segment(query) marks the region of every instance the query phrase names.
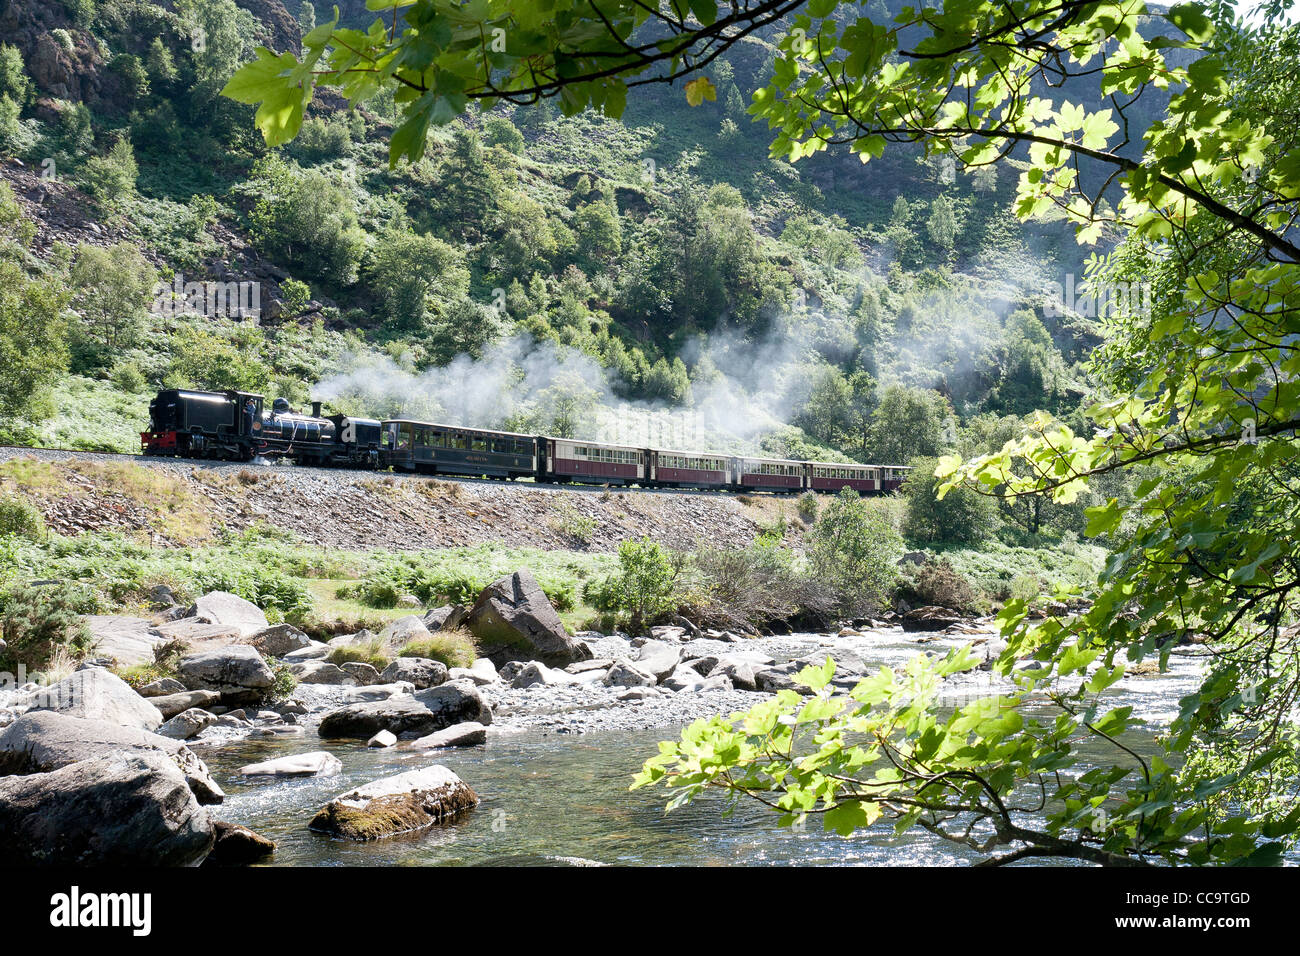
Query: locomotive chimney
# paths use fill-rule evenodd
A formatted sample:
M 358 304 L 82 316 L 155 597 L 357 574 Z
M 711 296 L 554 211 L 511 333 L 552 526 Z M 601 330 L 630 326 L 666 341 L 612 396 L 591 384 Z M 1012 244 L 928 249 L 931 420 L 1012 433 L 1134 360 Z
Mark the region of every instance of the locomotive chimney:
M 312 416 L 317 418 L 321 417 L 322 405 L 322 401 L 312 401 Z

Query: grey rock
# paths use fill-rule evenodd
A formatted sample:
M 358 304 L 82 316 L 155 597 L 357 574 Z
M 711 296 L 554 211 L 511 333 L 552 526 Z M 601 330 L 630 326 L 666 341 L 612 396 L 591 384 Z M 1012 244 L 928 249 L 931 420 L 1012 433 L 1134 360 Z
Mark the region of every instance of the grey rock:
M 242 641 L 258 650 L 261 655 L 282 658 L 293 652 L 310 648 L 313 642 L 305 633 L 288 623 L 282 623 L 263 629 Z
M 679 648 L 662 640 L 657 639 L 644 642 L 637 651 L 636 664 L 639 669 L 655 675 L 656 680 L 662 680 L 676 669 L 681 659 L 681 652 Z
M 190 708 L 166 721 L 156 732 L 161 736 L 182 740 L 187 740 L 199 734 L 216 722 L 217 717 L 206 711 L 198 708 Z
M 380 673 L 373 665 L 363 662 L 345 662 L 340 668 L 359 686 L 368 686 L 380 683 Z
M 527 662 L 518 660 L 511 660 L 500 666 L 498 670 L 498 678 L 506 683 L 511 683 L 525 667 Z
M 201 804 L 220 804 L 224 799 L 224 792 L 212 777 L 203 761 L 179 741 L 138 729 L 123 727 L 102 721 L 79 718 L 52 711 L 38 711 L 22 716 L 0 733 L 0 776 L 53 771 L 110 752 L 158 751 L 166 754 L 183 774 Z
M 117 866 L 181 866 L 199 863 L 211 849 L 214 840 L 211 819 L 195 798 L 183 774 L 167 754 L 148 750 L 110 753 L 87 759 L 50 772 L 0 778 L 0 865 Z
M 178 666 L 178 677 L 191 689 L 218 690 L 229 702 L 242 702 L 261 699 L 274 683 L 274 675 L 263 659 L 253 647 L 246 645 L 229 645 L 199 652 L 182 658 Z
M 383 681 L 407 681 L 418 689 L 424 689 L 442 684 L 447 680 L 449 675 L 448 668 L 441 662 L 425 658 L 400 657 L 390 663 L 379 676 Z
M 338 757 L 324 751 L 313 752 L 282 757 L 243 766 L 239 769 L 239 773 L 245 776 L 267 776 L 286 777 L 309 776 L 327 776 L 339 773 L 342 769 L 342 764 Z
M 485 657 L 489 658 L 499 667 L 509 660 L 538 660 L 551 667 L 562 667 L 588 655 L 567 633 L 558 615 L 531 572 L 520 570 L 489 585 L 479 596 L 467 619 L 467 626 L 477 639 Z
M 394 652 L 398 651 L 411 641 L 429 639 L 432 635 L 419 616 L 409 615 L 395 620 L 389 623 L 380 634 L 384 647 Z
M 385 700 L 353 703 L 329 712 L 322 718 L 318 731 L 322 739 L 345 738 L 368 739 L 381 730 L 388 730 L 398 736 L 416 737 L 425 735 L 455 722 L 442 718 L 421 702 L 411 697 L 396 697 Z
M 162 678 L 144 685 L 138 689 L 138 693 L 144 698 L 155 698 L 185 692 L 185 686 L 173 678 Z
M 433 609 L 426 613 L 422 620 L 428 631 L 435 632 L 442 630 L 451 631 L 463 625 L 469 612 L 463 605 L 448 605 Z
M 84 619 L 93 641 L 93 650 L 96 655 L 109 658 L 124 666 L 152 662 L 154 658 L 154 648 L 168 640 L 156 631 L 149 621 L 135 617 L 104 615 L 87 615 Z
M 283 655 L 283 659 L 287 662 L 292 663 L 323 659 L 329 655 L 330 647 L 325 642 L 311 641 L 307 646 Z
M 308 825 L 311 830 L 349 839 L 366 841 L 419 830 L 450 821 L 479 803 L 477 794 L 447 767 L 435 765 L 374 781 L 340 795 L 328 803 Z
M 416 692 L 415 699 L 430 709 L 440 721 L 439 726 L 430 729 L 427 733 L 459 723 L 473 720 L 488 726 L 492 721 L 492 711 L 476 686 L 470 681 L 451 681 L 442 685 Z
M 193 617 L 201 622 L 235 627 L 242 637 L 250 637 L 268 628 L 269 624 L 263 612 L 253 604 L 233 594 L 219 591 L 203 595 L 195 602 Z
M 313 684 L 338 685 L 354 683 L 354 679 L 345 670 L 334 664 L 321 660 L 307 660 L 290 664 L 290 671 L 300 684 Z
M 212 849 L 202 863 L 203 867 L 216 866 L 243 866 L 259 861 L 274 853 L 276 846 L 274 842 L 241 825 L 216 820 L 213 825 L 214 841 Z
M 633 687 L 652 686 L 657 683 L 656 676 L 631 661 L 621 660 L 613 664 L 604 678 L 604 683 L 611 686 Z
M 373 736 L 367 742 L 367 747 L 372 748 L 387 748 L 396 744 L 398 739 L 393 733 L 387 730 L 381 730 Z
M 926 606 L 910 610 L 903 614 L 901 622 L 904 632 L 924 632 L 941 630 L 964 621 L 963 615 L 945 608 L 933 606 Z
M 414 749 L 433 749 L 479 745 L 487 742 L 487 728 L 482 724 L 475 721 L 467 721 L 449 727 L 413 741 L 409 746 Z
M 158 708 L 135 692 L 129 685 L 107 670 L 95 668 L 76 672 L 55 684 L 43 687 L 21 699 L 19 705 L 23 710 L 37 711 L 48 710 L 86 719 L 103 721 L 120 726 L 150 731 L 156 730 L 163 723 L 163 717 Z
M 525 665 L 511 683 L 511 688 L 520 689 L 536 686 L 554 686 L 572 684 L 576 682 L 577 678 L 561 670 L 550 668 L 538 661 L 532 661 Z
M 186 710 L 197 707 L 206 708 L 215 704 L 221 699 L 221 695 L 218 691 L 202 690 L 196 690 L 149 698 L 150 702 L 159 710 L 163 717 L 169 719 Z

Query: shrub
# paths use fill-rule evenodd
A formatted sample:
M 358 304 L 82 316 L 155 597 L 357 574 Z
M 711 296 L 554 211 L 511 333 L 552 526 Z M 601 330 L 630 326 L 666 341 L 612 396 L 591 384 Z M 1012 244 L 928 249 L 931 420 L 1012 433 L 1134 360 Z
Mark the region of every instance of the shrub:
M 819 496 L 814 492 L 808 491 L 801 494 L 797 501 L 797 511 L 799 516 L 805 523 L 810 525 L 814 523 L 818 515 L 820 504 Z
M 10 536 L 33 540 L 37 540 L 45 536 L 45 524 L 41 512 L 23 499 L 13 496 L 0 497 L 0 537 Z
M 938 606 L 961 612 L 972 612 L 976 610 L 978 601 L 976 594 L 970 583 L 945 560 L 941 559 L 917 566 L 910 574 L 903 575 L 897 586 L 896 597 L 913 606 Z
M 835 605 L 834 594 L 821 580 L 801 569 L 795 552 L 772 543 L 759 543 L 747 549 L 702 549 L 692 556 L 697 585 L 688 594 L 694 616 L 708 623 L 724 626 L 760 627 L 801 617 L 812 623 L 828 623 Z
M 91 635 L 81 616 L 87 606 L 86 594 L 65 586 L 42 586 L 23 588 L 3 596 L 3 610 L 0 614 L 0 633 L 6 645 L 0 660 L 6 670 L 15 671 L 20 664 L 30 672 L 45 668 L 60 651 L 76 659 L 84 658 L 92 649 L 93 643 Z
M 590 582 L 584 590 L 584 597 L 599 610 L 623 612 L 634 629 L 653 622 L 674 607 L 682 557 L 670 553 L 652 540 L 625 541 L 619 548 L 620 573 Z
M 131 143 L 126 138 L 118 140 L 104 156 L 92 156 L 85 163 L 82 178 L 89 192 L 101 200 L 112 202 L 134 192 L 138 175 L 138 169 Z
M 872 507 L 849 488 L 845 488 L 827 506 L 809 534 L 809 557 L 813 572 L 835 593 L 839 609 L 848 614 L 864 613 L 877 607 L 897 574 L 896 561 L 902 552 L 902 539 L 880 509 Z
M 439 632 L 428 638 L 417 639 L 407 643 L 398 652 L 398 657 L 416 657 L 437 660 L 449 667 L 469 667 L 476 658 L 476 652 L 472 637 L 466 630 Z
M 290 696 L 296 688 L 298 683 L 297 679 L 292 672 L 291 666 L 284 661 L 269 657 L 263 657 L 264 661 L 273 673 L 273 683 L 268 693 L 269 700 L 282 700 Z

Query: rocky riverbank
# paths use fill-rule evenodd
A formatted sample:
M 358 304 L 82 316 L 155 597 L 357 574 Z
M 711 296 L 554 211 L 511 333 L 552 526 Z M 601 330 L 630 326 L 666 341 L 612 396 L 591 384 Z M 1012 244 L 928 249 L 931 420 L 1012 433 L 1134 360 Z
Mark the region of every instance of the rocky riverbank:
M 478 806 L 479 794 L 438 761 L 464 747 L 490 747 L 503 736 L 672 729 L 696 718 L 746 709 L 770 692 L 795 687 L 792 676 L 807 663 L 836 660 L 838 687 L 849 688 L 883 652 L 934 653 L 967 641 L 995 650 L 988 622 L 954 624 L 941 632 L 910 633 L 885 621 L 823 635 L 748 636 L 663 625 L 640 635 L 567 632 L 532 576 L 520 571 L 487 587 L 472 607 L 447 607 L 400 619 L 377 635 L 361 632 L 318 643 L 288 625 L 270 625 L 260 609 L 234 596 L 215 591 L 188 608 L 174 607 L 151 619 L 102 616 L 87 619 L 97 642 L 90 658 L 64 680 L 0 688 L 0 847 L 0 863 L 235 863 L 263 859 L 274 847 L 220 812 L 226 788 L 237 782 L 331 776 L 341 765 L 330 748 L 359 746 L 405 757 L 420 765 L 397 775 L 382 775 L 328 801 L 304 826 L 344 839 L 368 841 L 446 823 Z M 421 647 L 449 626 L 471 634 L 481 655 L 471 666 L 449 667 L 439 660 L 401 655 L 401 647 Z M 279 757 L 238 767 L 235 777 L 213 775 L 209 763 L 260 740 L 278 742 Z M 132 675 L 153 659 L 168 675 L 131 687 L 118 674 Z M 338 652 L 357 648 L 392 657 L 383 669 Z M 95 813 L 79 812 L 90 800 Z

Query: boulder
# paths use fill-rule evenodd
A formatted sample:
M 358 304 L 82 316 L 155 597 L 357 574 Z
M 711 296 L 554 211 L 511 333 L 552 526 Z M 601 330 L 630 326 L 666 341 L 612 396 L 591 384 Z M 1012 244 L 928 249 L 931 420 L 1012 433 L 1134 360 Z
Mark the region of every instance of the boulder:
M 566 633 L 557 613 L 531 572 L 520 570 L 495 582 L 482 591 L 467 618 L 467 627 L 477 638 L 483 654 L 499 666 L 509 660 L 538 660 L 551 667 L 562 667 L 591 655 Z
M 119 726 L 154 731 L 163 723 L 163 716 L 155 705 L 141 696 L 117 676 L 102 667 L 76 671 L 64 680 L 40 689 L 20 700 L 19 705 L 30 711 L 53 711 L 89 720 L 99 720 Z
M 149 698 L 150 703 L 157 707 L 164 718 L 169 719 L 191 708 L 206 708 L 216 704 L 220 701 L 222 695 L 218 691 L 204 690 L 196 690 Z
M 487 658 L 479 658 L 468 668 L 449 668 L 448 675 L 448 680 L 467 679 L 480 686 L 496 683 L 501 677 L 492 661 Z
M 633 662 L 622 660 L 618 660 L 612 665 L 602 681 L 607 685 L 629 687 L 654 686 L 657 682 L 656 676 Z
M 342 763 L 335 755 L 323 751 L 299 754 L 246 765 L 239 769 L 239 773 L 246 776 L 326 776 L 336 774 L 342 770 Z
M 661 625 L 650 628 L 650 633 L 652 639 L 660 641 L 679 643 L 686 639 L 688 632 L 686 628 L 681 626 L 667 625 Z
M 708 672 L 707 679 L 724 678 L 729 680 L 735 689 L 750 691 L 759 691 L 757 673 L 767 665 L 759 665 L 749 661 L 741 660 L 724 659 L 718 663 Z
M 124 666 L 150 662 L 154 661 L 154 648 L 168 640 L 156 631 L 149 621 L 135 617 L 104 615 L 87 615 L 84 619 L 93 641 L 93 653 L 97 656 L 111 659 Z
M 424 624 L 420 617 L 409 615 L 390 622 L 379 634 L 385 648 L 394 654 L 411 641 L 427 639 L 431 637 L 432 633 Z
M 220 804 L 224 799 L 224 792 L 212 777 L 203 761 L 179 741 L 134 728 L 124 727 L 98 720 L 84 719 L 50 711 L 25 714 L 0 733 L 0 776 L 50 772 L 110 752 L 158 751 L 167 755 L 186 778 L 191 790 L 201 804 Z
M 684 665 L 679 665 L 675 670 L 660 681 L 660 686 L 676 692 L 689 691 L 698 691 L 704 687 L 708 680 L 691 667 Z
M 467 721 L 415 740 L 409 746 L 414 749 L 432 749 L 480 745 L 487 742 L 487 728 L 482 724 L 475 721 Z
M 173 678 L 161 678 L 138 688 L 138 693 L 144 698 L 156 698 L 170 695 L 185 692 L 185 686 Z
M 290 671 L 300 684 L 315 684 L 336 685 L 356 683 L 353 679 L 345 670 L 334 664 L 321 660 L 307 660 L 290 664 Z
M 418 689 L 424 689 L 442 684 L 448 679 L 448 668 L 441 662 L 425 658 L 401 657 L 390 663 L 379 676 L 383 681 L 407 681 Z
M 363 687 L 351 686 L 346 693 L 346 697 L 350 702 L 379 701 L 389 700 L 395 697 L 408 696 L 414 693 L 415 689 L 414 685 L 408 682 L 400 681 L 386 684 L 376 684 Z
M 421 702 L 411 697 L 397 697 L 384 700 L 353 703 L 327 713 L 322 719 L 317 733 L 322 739 L 343 738 L 369 739 L 381 730 L 387 730 L 398 736 L 420 737 L 449 725 L 457 721 L 444 719 Z
M 367 841 L 420 830 L 449 821 L 478 804 L 479 800 L 474 791 L 446 767 L 435 765 L 377 780 L 340 795 L 329 802 L 308 825 L 311 830 L 358 841 Z
M 191 708 L 173 717 L 160 726 L 157 732 L 160 736 L 183 740 L 187 740 L 197 735 L 217 721 L 217 716 L 198 708 Z
M 185 778 L 169 756 L 156 750 L 105 753 L 47 773 L 0 778 L 0 866 L 182 866 L 199 863 L 213 846 L 213 829 L 207 811 L 199 805 Z
M 468 610 L 463 605 L 447 605 L 427 611 L 422 620 L 424 625 L 430 632 L 455 630 L 463 625 L 468 614 Z
M 302 631 L 290 624 L 284 623 L 268 627 L 241 641 L 255 648 L 261 655 L 281 658 L 290 653 L 308 648 L 312 645 L 311 639 Z
M 926 606 L 910 610 L 902 615 L 902 627 L 905 632 L 920 632 L 939 631 L 956 624 L 962 623 L 965 619 L 962 615 L 949 609 L 935 606 Z
M 269 624 L 264 613 L 255 605 L 229 592 L 216 591 L 202 596 L 195 603 L 192 617 L 204 623 L 224 625 L 236 628 L 242 637 L 250 637 L 268 628 Z
M 274 683 L 274 675 L 259 653 L 252 646 L 236 644 L 202 651 L 183 657 L 177 668 L 179 679 L 191 689 L 217 690 L 228 702 L 248 702 L 262 699 Z
M 416 692 L 414 698 L 436 715 L 439 723 L 424 734 L 460 723 L 472 720 L 489 726 L 492 721 L 492 710 L 475 684 L 466 680 L 446 682 L 439 686 Z
M 637 653 L 636 665 L 639 669 L 653 674 L 657 680 L 661 680 L 671 674 L 677 667 L 681 660 L 681 652 L 679 648 L 663 640 L 648 640 L 642 644 Z
M 385 730 L 381 730 L 367 741 L 367 747 L 380 749 L 391 747 L 397 743 L 397 738 L 392 732 Z
M 554 686 L 572 684 L 578 682 L 576 677 L 562 670 L 550 668 L 538 661 L 533 661 L 526 664 L 511 683 L 511 687 L 517 689 L 527 688 L 535 685 L 544 686 Z
M 825 656 L 812 656 L 757 670 L 754 675 L 757 690 L 771 692 L 787 689 L 793 690 L 804 695 L 810 695 L 814 692 L 807 687 L 796 682 L 794 676 L 808 666 L 819 666 L 825 663 Z M 847 657 L 842 657 L 835 661 L 836 667 L 831 686 L 840 690 L 848 691 L 858 683 L 864 671 L 861 662 Z
M 380 684 L 380 673 L 374 666 L 368 663 L 351 661 L 343 663 L 340 667 L 353 683 L 359 686 L 368 686 Z
M 222 821 L 216 821 L 213 825 L 214 841 L 212 849 L 203 861 L 201 866 L 244 866 L 258 861 L 272 854 L 276 848 L 276 843 L 243 826 Z

